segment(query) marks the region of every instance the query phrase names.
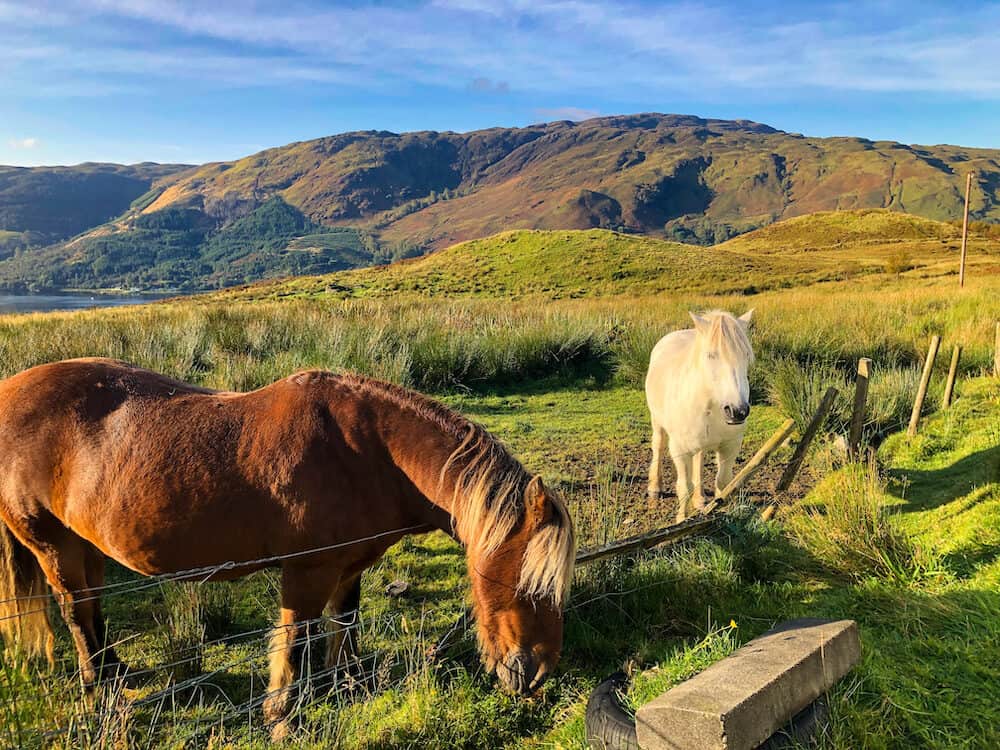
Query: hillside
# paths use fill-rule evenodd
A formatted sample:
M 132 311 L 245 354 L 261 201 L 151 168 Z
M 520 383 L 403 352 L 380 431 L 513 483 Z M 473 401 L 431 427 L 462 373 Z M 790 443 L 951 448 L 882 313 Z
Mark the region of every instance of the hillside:
M 317 276 L 265 282 L 218 293 L 226 299 L 256 299 L 316 296 L 350 298 L 381 297 L 405 294 L 445 297 L 542 297 L 550 299 L 687 292 L 719 294 L 744 294 L 877 273 L 948 274 L 956 271 L 959 234 L 952 225 L 883 210 L 822 213 L 788 220 L 709 248 L 604 230 L 517 230 L 459 244 L 419 258 L 388 265 Z M 983 268 L 985 273 L 1000 273 L 1000 240 L 974 235 L 970 241 L 970 265 Z
M 565 230 L 603 229 L 707 246 L 783 220 L 817 212 L 883 208 L 935 220 L 952 220 L 961 215 L 965 174 L 976 170 L 972 218 L 981 222 L 1000 222 L 1000 151 L 947 146 L 922 147 L 858 138 L 808 138 L 752 122 L 712 120 L 677 115 L 643 114 L 460 133 L 368 131 L 342 134 L 267 150 L 234 162 L 213 163 L 159 179 L 139 201 L 119 208 L 121 215 L 66 244 L 31 253 L 30 262 L 0 261 L 0 288 L 110 287 L 206 289 L 294 273 L 318 273 L 403 258 L 516 229 Z M 107 206 L 72 224 L 75 230 L 98 215 L 105 222 L 112 213 Z M 221 264 L 211 243 L 227 243 L 226 262 Z M 249 217 L 235 235 L 213 240 Z M 26 231 L 0 222 L 0 230 Z M 122 256 L 144 260 L 122 262 Z
M 47 245 L 81 233 L 123 213 L 131 204 L 150 190 L 155 182 L 189 168 L 184 165 L 164 165 L 148 163 L 132 165 L 86 163 L 70 167 L 40 167 L 32 168 L 0 166 L 0 259 L 20 248 Z

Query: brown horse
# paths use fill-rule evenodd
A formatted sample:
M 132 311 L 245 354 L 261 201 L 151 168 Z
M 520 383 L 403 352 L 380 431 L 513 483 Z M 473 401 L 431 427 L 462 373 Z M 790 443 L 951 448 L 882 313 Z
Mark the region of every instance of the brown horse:
M 484 429 L 435 401 L 396 386 L 358 376 L 304 371 L 250 393 L 213 392 L 111 359 L 76 359 L 34 367 L 0 383 L 0 624 L 30 649 L 51 652 L 51 628 L 39 594 L 52 587 L 78 651 L 81 674 L 88 684 L 125 671 L 108 640 L 99 602 L 106 556 L 146 576 L 245 561 L 261 561 L 214 572 L 212 579 L 235 578 L 269 565 L 261 558 L 280 558 L 281 614 L 274 638 L 266 719 L 281 727 L 289 711 L 310 625 L 327 608 L 337 616 L 357 608 L 361 574 L 406 534 L 443 529 L 465 544 L 482 658 L 508 690 L 530 694 L 554 668 L 562 646 L 562 611 L 572 574 L 575 541 L 566 506 Z M 340 654 L 345 638 L 340 630 L 329 653 Z

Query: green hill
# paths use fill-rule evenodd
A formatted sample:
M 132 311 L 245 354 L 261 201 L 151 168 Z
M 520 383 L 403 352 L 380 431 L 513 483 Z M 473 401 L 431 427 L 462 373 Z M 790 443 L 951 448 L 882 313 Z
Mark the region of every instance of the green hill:
M 513 298 L 539 296 L 551 299 L 616 295 L 642 295 L 679 292 L 748 294 L 771 289 L 881 272 L 952 273 L 955 262 L 959 236 L 951 225 L 880 210 L 818 214 L 789 220 L 711 248 L 597 229 L 557 231 L 517 230 L 458 244 L 417 259 L 384 266 L 256 284 L 222 293 L 229 298 L 275 298 L 295 296 L 378 297 L 405 294 L 446 297 L 473 296 Z M 1000 241 L 977 238 L 972 243 L 972 263 L 998 264 Z
M 855 248 L 860 244 L 876 245 L 889 243 L 929 241 L 947 242 L 960 240 L 961 230 L 951 224 L 907 214 L 875 209 L 855 211 L 821 212 L 776 223 L 737 237 L 724 243 L 718 247 L 736 251 L 763 253 L 799 252 L 821 249 Z

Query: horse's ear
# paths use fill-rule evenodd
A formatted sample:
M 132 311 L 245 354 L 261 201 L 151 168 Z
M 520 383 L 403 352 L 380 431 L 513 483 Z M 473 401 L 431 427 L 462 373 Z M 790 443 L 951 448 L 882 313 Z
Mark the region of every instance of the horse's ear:
M 743 314 L 737 319 L 743 324 L 745 328 L 749 328 L 750 324 L 752 320 L 754 310 L 752 308 Z
M 546 502 L 548 496 L 546 488 L 540 475 L 535 475 L 530 481 L 525 491 L 525 506 L 528 517 L 531 518 L 536 525 L 546 521 L 549 509 Z
M 689 314 L 694 324 L 696 330 L 700 332 L 704 332 L 708 330 L 710 326 L 710 322 L 705 318 L 698 314 L 692 311 Z

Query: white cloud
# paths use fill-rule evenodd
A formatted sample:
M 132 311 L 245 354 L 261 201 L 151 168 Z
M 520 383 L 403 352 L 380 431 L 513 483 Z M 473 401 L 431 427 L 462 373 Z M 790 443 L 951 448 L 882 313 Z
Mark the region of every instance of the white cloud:
M 984 61 L 1000 59 L 1000 5 L 969 6 L 961 11 L 926 4 L 917 14 L 902 0 L 890 0 L 868 7 L 861 22 L 853 4 L 787 6 L 773 11 L 736 4 L 621 2 L 606 0 L 430 0 L 412 4 L 327 4 L 316 1 L 263 0 L 252 7 L 236 0 L 39 0 L 40 10 L 0 0 L 0 20 L 8 17 L 23 28 L 6 36 L 0 26 L 0 74 L 27 91 L 45 90 L 37 84 L 65 84 L 67 70 L 79 77 L 197 80 L 202 85 L 237 86 L 332 83 L 359 89 L 416 83 L 482 91 L 487 81 L 520 93 L 555 95 L 614 92 L 633 98 L 689 94 L 725 95 L 734 90 L 790 95 L 822 91 L 928 93 L 1000 99 L 1000 74 Z M 61 38 L 42 22 L 51 15 L 64 21 Z M 60 52 L 43 56 L 38 53 L 56 43 L 60 39 Z
M 28 150 L 33 149 L 40 145 L 40 141 L 37 138 L 31 137 L 16 139 L 10 139 L 8 142 L 8 146 L 13 149 L 20 150 Z
M 591 109 L 568 106 L 563 107 L 547 108 L 540 108 L 535 110 L 535 114 L 539 117 L 545 120 L 563 120 L 580 121 L 602 116 L 599 111 Z

